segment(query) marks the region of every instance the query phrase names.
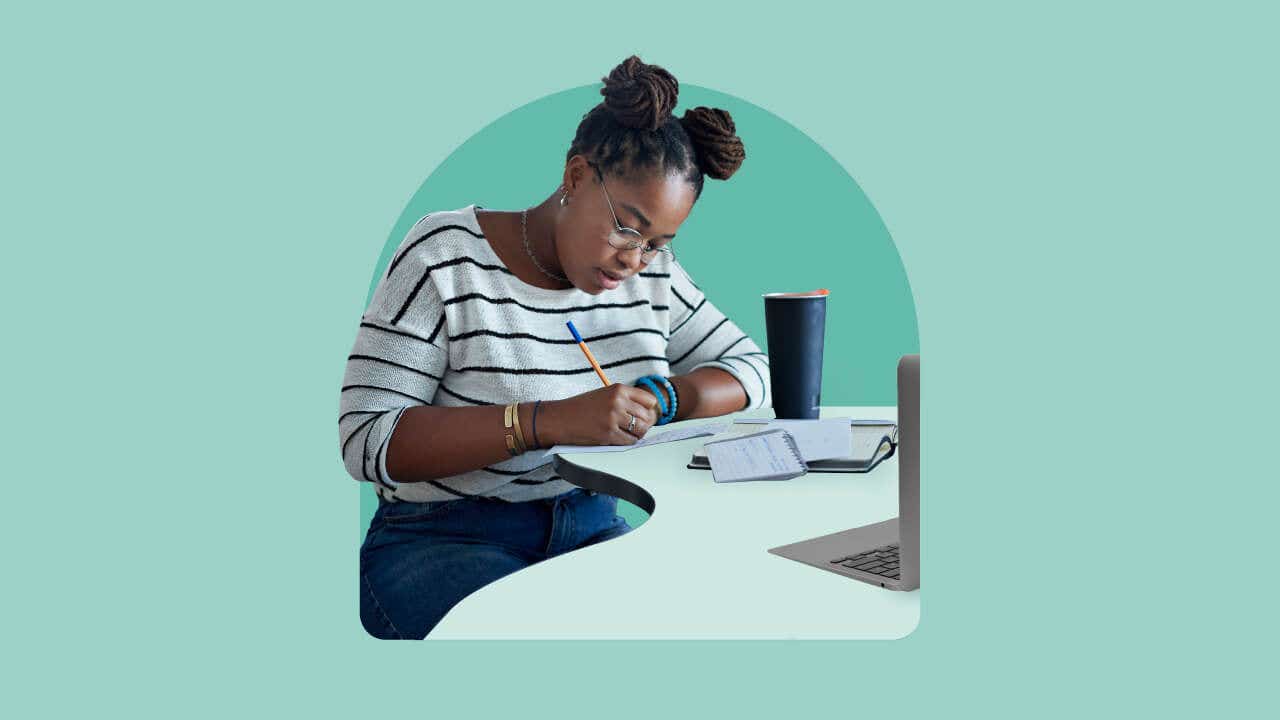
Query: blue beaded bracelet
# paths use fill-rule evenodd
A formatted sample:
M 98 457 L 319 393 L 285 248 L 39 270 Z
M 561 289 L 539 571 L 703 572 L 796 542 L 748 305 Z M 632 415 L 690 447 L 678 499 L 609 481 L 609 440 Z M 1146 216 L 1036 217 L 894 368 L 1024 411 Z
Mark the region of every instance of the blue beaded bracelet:
M 678 397 L 674 385 L 666 378 L 660 378 L 664 386 L 668 393 L 670 400 L 670 407 L 667 416 L 663 421 L 663 425 L 674 421 L 676 417 L 678 409 Z
M 635 386 L 644 388 L 650 390 L 656 397 L 658 401 L 660 410 L 658 421 L 655 423 L 659 425 L 663 424 L 663 418 L 667 413 L 667 405 L 661 393 L 652 378 L 657 376 L 646 376 L 639 379 L 635 382 Z
M 673 384 L 666 378 L 657 374 L 645 376 L 636 381 L 635 386 L 649 389 L 657 397 L 661 412 L 656 424 L 663 425 L 672 422 L 676 417 L 678 410 L 678 397 Z M 669 406 L 664 400 L 663 393 L 659 390 L 655 381 L 663 385 L 671 401 Z

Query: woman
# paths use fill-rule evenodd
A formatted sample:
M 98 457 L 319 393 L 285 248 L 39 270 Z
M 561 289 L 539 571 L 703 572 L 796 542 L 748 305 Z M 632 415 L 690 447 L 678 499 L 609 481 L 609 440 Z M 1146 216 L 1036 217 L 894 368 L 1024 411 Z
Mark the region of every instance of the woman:
M 343 461 L 353 478 L 374 483 L 380 502 L 361 550 L 361 620 L 370 634 L 382 638 L 423 638 L 461 598 L 488 583 L 540 560 L 623 534 L 631 529 L 616 513 L 616 498 L 580 490 L 555 474 L 544 453 L 529 452 L 559 444 L 632 444 L 657 424 L 769 406 L 769 367 L 759 347 L 711 304 L 672 257 L 670 245 L 701 192 L 704 175 L 727 180 L 745 157 L 728 112 L 701 107 L 673 116 L 679 84 L 668 72 L 632 56 L 604 78 L 603 101 L 583 117 L 567 155 L 562 185 L 537 206 L 521 211 L 495 211 L 476 206 L 430 214 L 414 225 L 389 264 L 359 328 L 342 387 L 339 432 Z M 572 320 L 613 384 L 604 387 L 565 326 Z

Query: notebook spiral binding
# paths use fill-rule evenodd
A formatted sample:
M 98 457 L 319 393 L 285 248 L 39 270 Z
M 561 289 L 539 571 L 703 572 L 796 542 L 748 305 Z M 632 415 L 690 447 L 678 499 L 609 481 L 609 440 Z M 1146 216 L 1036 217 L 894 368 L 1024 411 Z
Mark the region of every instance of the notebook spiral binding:
M 784 430 L 782 430 L 783 436 L 791 451 L 797 461 L 802 468 L 808 469 L 808 464 L 804 459 L 793 436 Z

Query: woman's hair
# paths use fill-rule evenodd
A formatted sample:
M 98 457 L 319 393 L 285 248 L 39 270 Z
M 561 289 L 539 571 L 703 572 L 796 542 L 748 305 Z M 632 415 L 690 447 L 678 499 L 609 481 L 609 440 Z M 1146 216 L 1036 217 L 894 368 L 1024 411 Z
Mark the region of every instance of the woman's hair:
M 679 119 L 672 114 L 678 95 L 678 81 L 660 66 L 646 64 L 633 54 L 616 67 L 603 80 L 603 101 L 586 113 L 578 127 L 565 161 L 580 153 L 593 162 L 604 172 L 626 177 L 639 173 L 679 174 L 695 188 L 695 200 L 701 193 L 704 174 L 719 180 L 728 179 L 743 163 L 745 152 L 730 114 L 725 110 L 700 106 L 686 111 Z

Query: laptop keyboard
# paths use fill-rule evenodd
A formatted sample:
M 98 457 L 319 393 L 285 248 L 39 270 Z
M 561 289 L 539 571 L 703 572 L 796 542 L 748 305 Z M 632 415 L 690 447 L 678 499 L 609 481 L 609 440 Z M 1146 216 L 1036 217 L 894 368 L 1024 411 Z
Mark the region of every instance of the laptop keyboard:
M 830 561 L 830 563 L 872 574 L 895 579 L 899 577 L 899 546 L 895 543 L 867 551 L 856 555 L 839 557 Z

